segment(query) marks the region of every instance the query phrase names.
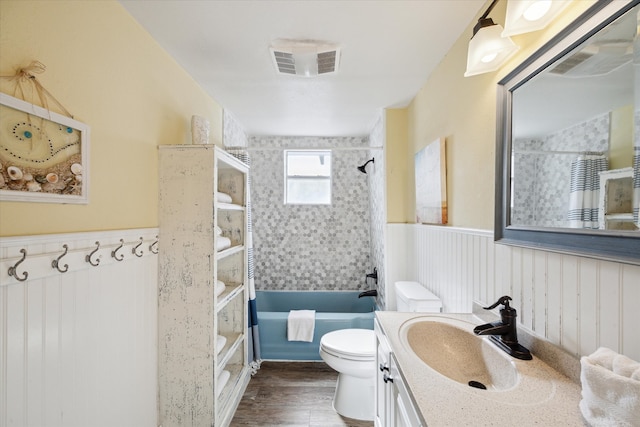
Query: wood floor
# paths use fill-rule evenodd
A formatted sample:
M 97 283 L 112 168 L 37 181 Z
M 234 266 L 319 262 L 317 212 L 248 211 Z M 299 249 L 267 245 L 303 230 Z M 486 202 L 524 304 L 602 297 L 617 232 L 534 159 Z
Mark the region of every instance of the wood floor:
M 234 416 L 230 426 L 259 426 L 342 427 L 373 427 L 373 422 L 355 420 L 340 416 L 332 409 L 332 401 L 337 377 L 337 373 L 322 362 L 263 362 L 257 374 L 253 376 Z

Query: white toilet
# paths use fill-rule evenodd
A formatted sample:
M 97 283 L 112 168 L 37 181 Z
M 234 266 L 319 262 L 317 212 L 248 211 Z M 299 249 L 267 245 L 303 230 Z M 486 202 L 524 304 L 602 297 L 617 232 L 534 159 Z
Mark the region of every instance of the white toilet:
M 361 420 L 374 420 L 375 385 L 376 367 L 376 345 L 375 334 L 373 330 L 359 329 L 344 329 L 327 333 L 321 337 L 319 355 L 328 365 L 339 373 L 333 401 L 333 408 L 339 414 L 346 417 Z M 395 282 L 398 311 L 437 313 L 442 311 L 442 303 L 440 299 L 417 282 L 404 282 Z
M 333 401 L 333 408 L 339 414 L 349 418 L 372 421 L 374 417 L 375 385 L 376 365 L 375 367 L 376 349 L 375 334 L 373 330 L 361 329 L 344 329 L 330 332 L 322 336 L 320 343 L 320 356 L 328 365 L 339 373 Z

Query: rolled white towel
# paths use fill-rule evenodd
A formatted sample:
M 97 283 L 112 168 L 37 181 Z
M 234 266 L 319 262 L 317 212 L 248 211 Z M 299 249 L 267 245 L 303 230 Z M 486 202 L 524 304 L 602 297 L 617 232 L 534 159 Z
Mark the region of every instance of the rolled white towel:
M 227 383 L 230 377 L 230 372 L 225 370 L 223 370 L 220 375 L 216 384 L 216 397 L 218 397 Z
M 232 203 L 232 199 L 231 196 L 225 193 L 221 192 L 216 192 L 216 200 L 221 203 Z
M 226 249 L 230 247 L 231 245 L 231 241 L 228 237 L 222 236 L 218 236 L 217 239 L 216 248 L 218 252 Z
M 225 283 L 217 279 L 214 291 L 215 292 L 215 296 L 219 296 L 224 291 L 226 287 Z
M 216 338 L 216 343 L 217 353 L 219 354 L 225 346 L 227 339 L 226 337 L 221 335 L 217 335 Z
M 616 426 L 637 426 L 640 419 L 640 363 L 606 348 L 601 347 L 592 354 L 581 358 L 581 367 L 582 399 L 579 406 L 586 421 L 593 427 Z

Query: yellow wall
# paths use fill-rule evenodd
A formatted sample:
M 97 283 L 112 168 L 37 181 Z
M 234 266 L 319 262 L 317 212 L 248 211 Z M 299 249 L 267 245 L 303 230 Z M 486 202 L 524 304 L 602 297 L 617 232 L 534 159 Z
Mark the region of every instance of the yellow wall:
M 633 167 L 634 108 L 632 104 L 615 110 L 611 112 L 611 117 L 609 149 L 609 169 L 615 169 Z
M 513 41 L 521 48 L 499 71 L 467 78 L 463 77 L 465 71 L 468 42 L 472 34 L 472 29 L 476 22 L 472 22 L 430 76 L 408 108 L 408 145 L 405 196 L 407 201 L 404 211 L 405 222 L 414 222 L 415 199 L 414 186 L 413 156 L 430 142 L 442 136 L 446 138 L 448 204 L 449 225 L 481 229 L 493 229 L 494 213 L 494 203 L 496 116 L 496 104 L 497 82 L 594 3 L 593 0 L 575 1 L 544 30 L 512 37 Z M 489 16 L 497 23 L 504 23 L 506 2 L 499 2 Z M 489 6 L 488 1 L 481 13 Z
M 0 75 L 13 75 L 17 68 L 28 65 L 32 60 L 39 60 L 47 66 L 47 71 L 37 79 L 80 121 L 91 126 L 90 157 L 90 201 L 88 205 L 0 202 L 0 236 L 6 236 L 118 229 L 157 226 L 157 145 L 190 143 L 190 119 L 192 115 L 204 115 L 211 123 L 211 141 L 220 144 L 222 139 L 222 109 L 201 88 L 149 35 L 117 1 L 48 1 L 2 0 L 0 4 Z M 0 89 L 5 93 L 13 91 L 5 83 Z
M 405 222 L 404 212 L 406 204 L 406 192 L 401 189 L 407 188 L 407 158 L 406 154 L 408 150 L 408 113 L 407 109 L 388 109 L 385 113 L 386 142 L 385 151 L 386 181 L 387 215 L 387 222 L 396 223 Z

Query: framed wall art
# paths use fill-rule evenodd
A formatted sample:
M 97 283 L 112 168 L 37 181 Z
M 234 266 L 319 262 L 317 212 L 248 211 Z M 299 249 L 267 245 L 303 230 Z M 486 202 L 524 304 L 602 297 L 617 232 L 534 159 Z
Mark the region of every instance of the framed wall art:
M 418 152 L 415 156 L 415 176 L 416 198 L 416 223 L 443 224 L 447 224 L 448 220 L 447 205 L 446 172 L 446 156 L 445 138 L 440 138 L 434 141 Z
M 0 93 L 0 201 L 13 201 L 87 204 L 89 184 L 89 145 L 90 129 L 87 125 L 70 118 L 5 94 Z

